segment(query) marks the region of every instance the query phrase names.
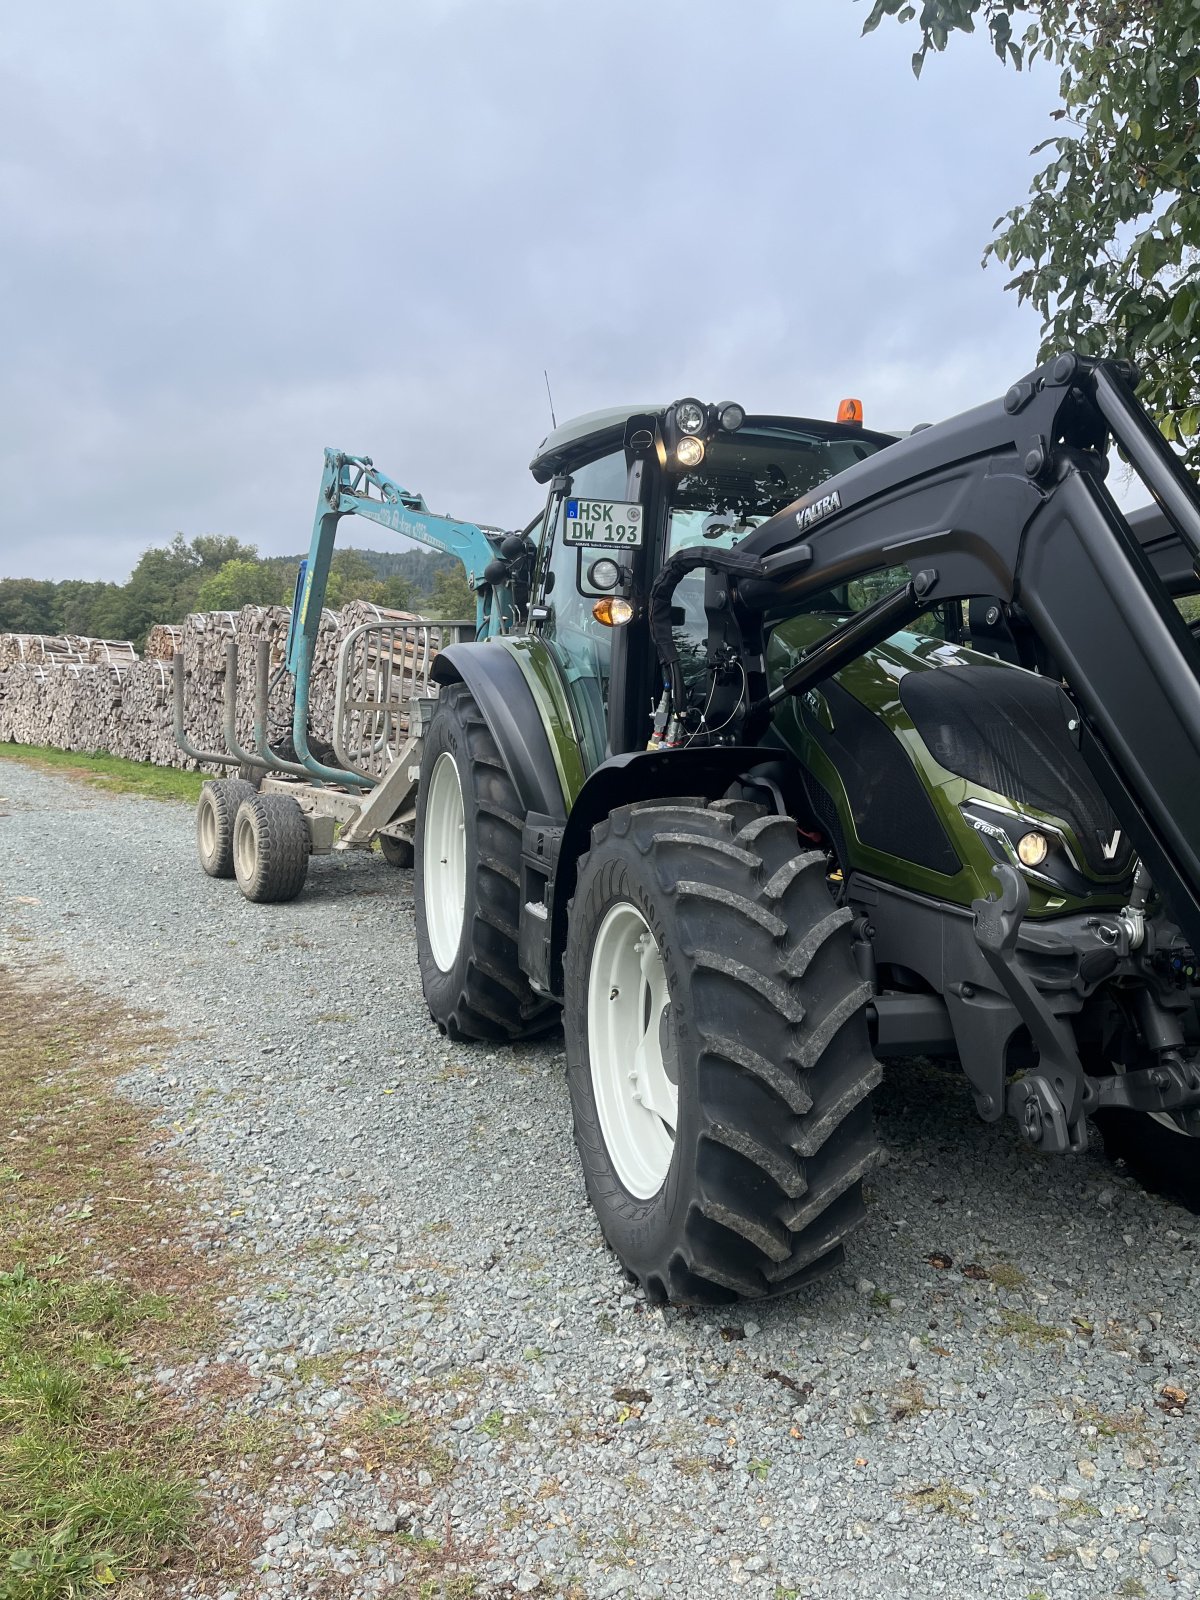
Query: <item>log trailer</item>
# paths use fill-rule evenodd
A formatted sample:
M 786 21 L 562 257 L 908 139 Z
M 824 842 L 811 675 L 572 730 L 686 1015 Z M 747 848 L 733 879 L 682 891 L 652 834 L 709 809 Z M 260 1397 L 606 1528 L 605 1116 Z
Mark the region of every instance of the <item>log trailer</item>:
M 517 625 L 527 604 L 533 547 L 526 536 L 434 514 L 420 495 L 406 489 L 374 466 L 372 459 L 327 448 L 308 554 L 299 567 L 283 663 L 273 673 L 268 644 L 260 641 L 252 681 L 254 712 L 252 744 L 245 748 L 237 738 L 236 713 L 241 694 L 237 640 L 227 640 L 222 752 L 198 750 L 187 736 L 184 709 L 185 662 L 181 652 L 174 657 L 173 698 L 176 743 L 200 763 L 237 768 L 238 776 L 205 783 L 198 804 L 195 830 L 201 866 L 210 876 L 235 879 L 247 898 L 261 902 L 293 899 L 303 887 L 311 854 L 368 849 L 376 839 L 390 865 L 410 867 L 420 732 L 413 719 L 429 708 L 430 668 L 443 644 L 469 636 L 484 641 Z M 347 515 L 359 516 L 461 560 L 477 598 L 474 624 L 385 620 L 361 624 L 342 641 L 336 668 L 334 746 L 314 750 L 310 743 L 310 698 L 312 666 L 338 524 Z M 284 676 L 292 680 L 290 735 L 271 744 L 270 696 Z
M 832 1269 L 865 1215 L 861 1184 L 878 1156 L 870 1102 L 886 1058 L 918 1054 L 958 1057 L 982 1119 L 1009 1120 L 1029 1147 L 1052 1154 L 1084 1150 L 1091 1120 L 1141 1180 L 1200 1205 L 1200 653 L 1175 599 L 1200 589 L 1200 494 L 1137 399 L 1130 365 L 1066 354 L 1021 377 L 1002 398 L 899 440 L 860 424 L 766 415 L 687 398 L 665 407 L 605 411 L 555 429 L 531 463 L 548 500 L 519 557 L 529 600 L 493 638 L 444 647 L 430 670 L 438 695 L 423 697 L 414 819 L 416 932 L 423 990 L 434 1023 L 455 1039 L 518 1040 L 563 1023 L 576 1140 L 587 1188 L 609 1244 L 653 1300 L 713 1303 L 787 1293 Z M 1104 483 L 1115 443 L 1155 504 L 1127 518 Z

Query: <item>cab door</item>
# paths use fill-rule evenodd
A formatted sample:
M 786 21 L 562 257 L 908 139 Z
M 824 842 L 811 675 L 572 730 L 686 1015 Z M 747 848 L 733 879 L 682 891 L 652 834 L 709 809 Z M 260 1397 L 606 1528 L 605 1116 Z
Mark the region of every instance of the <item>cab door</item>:
M 629 463 L 624 449 L 578 464 L 550 493 L 538 562 L 535 601 L 531 614 L 530 632 L 542 640 L 564 684 L 585 767 L 589 773 L 611 753 L 609 733 L 609 693 L 612 674 L 615 630 L 595 619 L 592 608 L 603 592 L 590 583 L 587 574 L 596 560 L 609 555 L 625 566 L 641 552 L 603 542 L 603 522 L 597 521 L 594 534 L 597 543 L 578 544 L 567 541 L 568 512 L 580 500 L 640 505 L 642 462 Z

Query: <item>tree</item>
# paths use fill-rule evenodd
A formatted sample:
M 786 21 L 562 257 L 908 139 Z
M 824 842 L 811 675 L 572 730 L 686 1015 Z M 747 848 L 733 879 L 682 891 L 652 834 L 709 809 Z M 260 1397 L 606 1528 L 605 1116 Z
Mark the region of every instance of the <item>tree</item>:
M 459 562 L 453 569 L 438 571 L 434 580 L 430 609 L 435 618 L 450 620 L 473 620 L 476 615 L 476 597 L 468 582 L 465 570 Z
M 0 579 L 0 632 L 55 634 L 58 630 L 55 584 L 51 581 L 15 578 Z
M 276 574 L 269 565 L 256 559 L 243 557 L 228 560 L 201 583 L 197 594 L 196 609 L 203 611 L 218 610 L 237 610 L 246 605 L 273 605 L 282 602 L 281 586 Z
M 986 23 L 997 55 L 1018 69 L 1041 59 L 1059 68 L 1062 106 L 1052 114 L 1062 129 L 1034 149 L 1052 156 L 1033 181 L 1029 200 L 998 219 L 983 261 L 993 256 L 1014 273 L 1007 286 L 1036 308 L 1042 319 L 1042 358 L 1064 349 L 1129 356 L 1142 368 L 1141 396 L 1192 467 L 1200 468 L 1200 7 L 1195 0 L 922 0 L 874 0 L 863 31 L 870 32 L 888 15 L 921 28 L 921 44 L 911 60 L 918 77 L 929 51 L 944 51 L 953 32 L 973 32 L 977 18 Z
M 417 592 L 413 583 L 398 575 L 394 575 L 383 579 L 376 584 L 376 603 L 387 608 L 403 610 L 415 610 L 417 606 Z

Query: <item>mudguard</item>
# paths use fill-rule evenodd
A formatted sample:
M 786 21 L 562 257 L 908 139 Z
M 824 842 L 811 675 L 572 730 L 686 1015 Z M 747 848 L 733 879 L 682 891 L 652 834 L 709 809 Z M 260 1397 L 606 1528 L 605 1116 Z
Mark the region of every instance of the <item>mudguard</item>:
M 430 675 L 438 683 L 461 681 L 474 697 L 494 738 L 526 813 L 537 813 L 562 821 L 566 815 L 562 790 L 542 715 L 517 661 L 503 646 L 493 643 L 456 643 L 442 650 L 435 659 Z
M 714 801 L 725 795 L 736 780 L 753 769 L 769 771 L 775 751 L 765 747 L 718 746 L 648 752 L 630 752 L 610 758 L 592 772 L 576 799 L 559 842 L 547 888 L 549 918 L 546 975 L 547 986 L 554 995 L 561 997 L 569 902 L 576 888 L 579 861 L 589 848 L 592 827 L 619 806 L 650 800 L 697 796 Z

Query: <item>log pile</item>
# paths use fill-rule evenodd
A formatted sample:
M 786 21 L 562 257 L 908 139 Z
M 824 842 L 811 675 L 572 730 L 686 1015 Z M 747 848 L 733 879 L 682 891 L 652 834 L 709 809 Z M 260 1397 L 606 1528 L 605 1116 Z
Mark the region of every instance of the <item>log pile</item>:
M 144 653 L 147 660 L 171 661 L 183 642 L 183 629 L 177 626 L 164 624 L 158 624 L 150 627 Z
M 101 752 L 167 766 L 197 767 L 175 744 L 172 709 L 172 661 L 183 654 L 185 722 L 191 744 L 203 750 L 224 750 L 223 720 L 227 641 L 238 644 L 236 733 L 244 749 L 253 746 L 254 684 L 258 645 L 266 641 L 273 684 L 269 698 L 268 739 L 274 746 L 291 735 L 292 682 L 282 671 L 290 613 L 287 608 L 248 606 L 237 612 L 195 613 L 181 626 L 160 625 L 150 630 L 144 660 L 128 642 L 61 636 L 0 634 L 0 740 L 92 753 Z M 422 624 L 406 633 L 367 636 L 351 681 L 352 698 L 376 698 L 385 691 L 391 708 L 386 745 L 366 767 L 377 771 L 407 724 L 402 712 L 417 680 L 424 680 L 445 632 L 439 624 Z M 316 640 L 310 698 L 310 737 L 332 744 L 337 660 L 342 640 L 364 622 L 421 622 L 414 615 L 355 601 L 339 613 L 323 611 Z M 368 716 L 356 727 L 360 743 L 376 743 L 384 719 Z

